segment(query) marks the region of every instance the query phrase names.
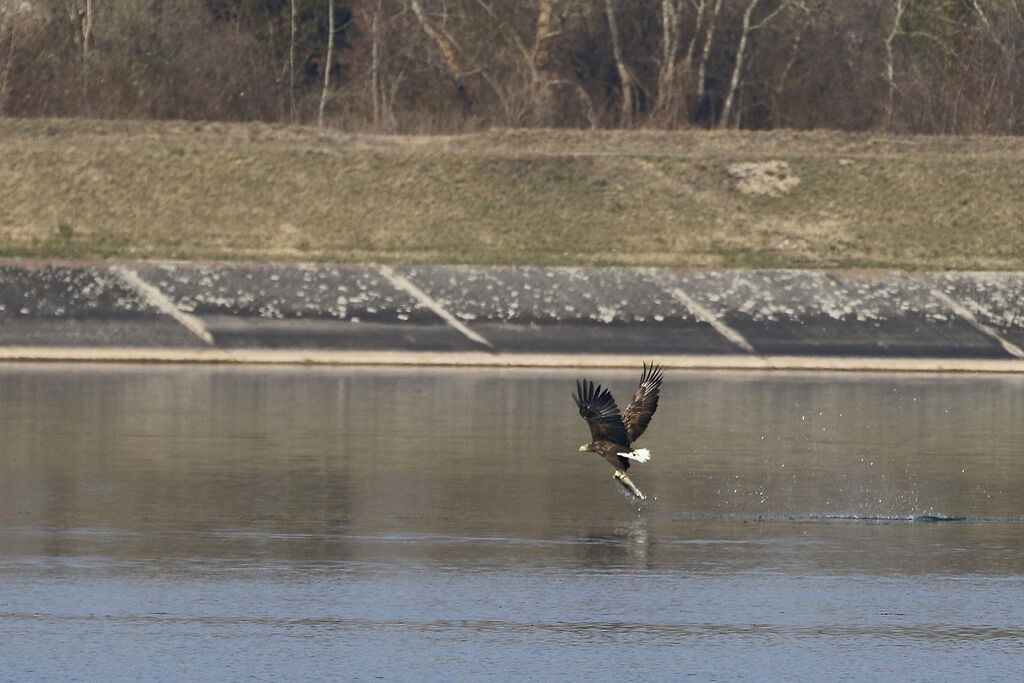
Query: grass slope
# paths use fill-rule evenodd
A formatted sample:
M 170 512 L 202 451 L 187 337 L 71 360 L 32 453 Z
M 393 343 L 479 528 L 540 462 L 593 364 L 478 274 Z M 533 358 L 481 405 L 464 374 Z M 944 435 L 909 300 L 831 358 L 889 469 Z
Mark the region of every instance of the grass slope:
M 261 124 L 0 119 L 0 256 L 231 259 L 292 261 L 676 266 L 681 267 L 843 267 L 1024 270 L 1024 138 L 903 137 L 825 132 L 498 131 L 455 137 L 376 137 Z M 789 168 L 768 177 L 767 194 L 744 194 L 736 163 L 785 161 Z

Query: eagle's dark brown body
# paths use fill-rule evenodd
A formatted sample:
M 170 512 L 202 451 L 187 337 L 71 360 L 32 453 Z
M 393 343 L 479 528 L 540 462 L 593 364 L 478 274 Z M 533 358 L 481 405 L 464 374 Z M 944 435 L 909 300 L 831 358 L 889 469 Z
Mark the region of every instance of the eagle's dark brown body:
M 663 377 L 661 369 L 655 364 L 645 365 L 638 389 L 625 411 L 621 414 L 610 391 L 588 380 L 577 380 L 577 390 L 573 397 L 579 409 L 580 414 L 588 423 L 592 438 L 591 442 L 580 447 L 579 451 L 590 451 L 598 453 L 616 469 L 616 477 L 625 487 L 629 477 L 624 476 L 632 460 L 644 462 L 650 457 L 646 450 L 634 450 L 633 443 L 645 430 L 657 408 L 660 388 Z M 644 497 L 631 486 L 627 486 L 642 498 Z

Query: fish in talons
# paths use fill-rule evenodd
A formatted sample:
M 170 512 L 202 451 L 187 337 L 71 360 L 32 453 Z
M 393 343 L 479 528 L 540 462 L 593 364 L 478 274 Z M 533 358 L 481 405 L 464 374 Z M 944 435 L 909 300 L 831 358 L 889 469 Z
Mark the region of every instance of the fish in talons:
M 625 471 L 617 470 L 613 476 L 626 490 L 642 502 L 647 500 L 646 495 L 641 492 L 632 481 L 626 473 Z
M 649 367 L 645 362 L 638 389 L 624 413 L 620 412 L 610 391 L 588 380 L 577 380 L 577 390 L 573 397 L 579 409 L 579 413 L 588 423 L 592 439 L 590 443 L 580 446 L 579 452 L 594 452 L 600 455 L 615 468 L 614 479 L 639 500 L 645 501 L 646 497 L 631 480 L 626 473 L 632 461 L 643 463 L 650 460 L 650 452 L 646 449 L 633 449 L 632 444 L 645 430 L 657 408 L 663 374 L 659 366 L 652 363 Z

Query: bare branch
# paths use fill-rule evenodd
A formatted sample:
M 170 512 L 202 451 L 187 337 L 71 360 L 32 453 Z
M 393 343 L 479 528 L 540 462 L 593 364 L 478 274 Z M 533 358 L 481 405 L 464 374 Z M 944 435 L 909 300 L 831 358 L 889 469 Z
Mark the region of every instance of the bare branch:
M 772 19 L 783 11 L 791 7 L 798 7 L 802 9 L 806 12 L 807 10 L 803 3 L 795 2 L 786 2 L 782 4 L 755 24 L 751 24 L 749 28 L 751 31 L 760 29 L 770 22 Z
M 1002 53 L 1005 58 L 1012 55 L 1012 50 L 1006 46 L 1004 42 L 1000 40 L 988 17 L 979 4 L 978 0 L 967 0 L 969 5 L 981 22 L 992 41 Z M 1013 8 L 1017 9 L 1015 3 Z
M 454 38 L 447 31 L 431 22 L 424 11 L 418 0 L 411 0 L 410 5 L 424 31 L 437 45 L 444 57 L 461 98 L 468 104 L 469 100 L 464 81 L 467 76 L 478 75 L 486 82 L 500 102 L 505 115 L 509 116 L 510 108 L 507 96 L 501 86 L 490 74 L 487 70 L 474 64 L 466 55 Z
M 461 51 L 454 39 L 445 31 L 435 26 L 426 15 L 418 0 L 411 0 L 410 6 L 420 23 L 423 30 L 437 45 L 441 51 L 456 82 L 460 82 L 463 74 L 470 69 L 465 68 L 460 57 Z
M 487 12 L 498 27 L 501 33 L 509 44 L 513 46 L 522 58 L 525 65 L 532 70 L 533 68 L 533 55 L 520 38 L 516 32 L 497 16 L 490 4 L 482 0 L 474 0 L 474 2 Z

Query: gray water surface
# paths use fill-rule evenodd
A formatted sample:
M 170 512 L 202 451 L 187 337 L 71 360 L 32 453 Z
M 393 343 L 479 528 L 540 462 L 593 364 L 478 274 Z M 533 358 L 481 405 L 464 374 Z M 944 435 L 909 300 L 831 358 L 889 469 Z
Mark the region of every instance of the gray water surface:
M 354 679 L 414 680 L 519 679 L 654 680 L 690 676 L 703 680 L 1019 679 L 1024 653 L 1024 376 L 668 372 L 659 410 L 639 445 L 652 449 L 652 461 L 629 471 L 650 502 L 641 508 L 617 486 L 605 461 L 575 449 L 590 437 L 570 397 L 577 375 L 608 383 L 623 404 L 634 390 L 639 371 L 424 370 L 0 365 L 0 677 L 6 680 Z

